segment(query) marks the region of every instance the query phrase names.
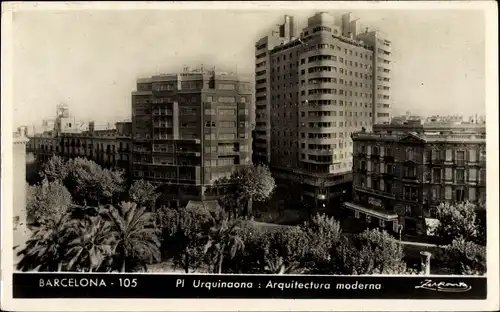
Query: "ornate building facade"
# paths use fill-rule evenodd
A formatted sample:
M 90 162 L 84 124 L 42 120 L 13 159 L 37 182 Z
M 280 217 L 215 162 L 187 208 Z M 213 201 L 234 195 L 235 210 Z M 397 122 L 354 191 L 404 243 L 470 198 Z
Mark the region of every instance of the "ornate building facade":
M 381 227 L 396 232 L 402 230 L 409 234 L 420 235 L 426 232 L 427 224 L 434 218 L 436 206 L 442 202 L 485 202 L 486 192 L 486 173 L 485 124 L 469 123 L 453 123 L 409 121 L 402 124 L 394 124 L 374 125 L 372 132 L 363 131 L 352 134 L 354 144 L 353 185 L 353 201 L 344 203 L 344 207 L 353 210 L 355 218 L 362 218 L 367 225 Z

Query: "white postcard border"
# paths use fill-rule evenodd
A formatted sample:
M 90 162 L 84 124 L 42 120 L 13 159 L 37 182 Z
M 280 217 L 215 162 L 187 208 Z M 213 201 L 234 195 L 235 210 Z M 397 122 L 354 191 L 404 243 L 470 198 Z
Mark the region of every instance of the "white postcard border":
M 496 3 L 492 1 L 467 1 L 391 2 L 289 2 L 281 1 L 277 2 L 176 2 L 172 3 L 146 2 L 82 2 L 62 3 L 54 2 L 36 3 L 20 2 L 2 3 L 2 106 L 2 146 L 2 187 L 1 191 L 2 209 L 2 254 L 1 269 L 2 287 L 1 299 L 2 309 L 13 311 L 184 311 L 277 311 L 281 310 L 300 311 L 316 311 L 325 310 L 348 311 L 362 310 L 373 311 L 401 311 L 405 310 L 446 311 L 498 310 L 499 276 L 499 236 L 498 147 L 498 16 Z M 12 44 L 12 12 L 20 10 L 79 10 L 83 9 L 104 10 L 170 9 L 197 10 L 249 10 L 334 9 L 394 10 L 409 9 L 447 10 L 451 9 L 464 10 L 478 9 L 485 13 L 486 33 L 485 52 L 487 139 L 487 207 L 487 224 L 488 300 L 482 300 L 322 300 L 280 300 L 188 299 L 12 299 L 13 252 L 12 247 L 12 211 L 6 207 L 12 207 L 12 189 L 8 181 L 12 181 L 12 112 L 14 103 L 12 101 Z

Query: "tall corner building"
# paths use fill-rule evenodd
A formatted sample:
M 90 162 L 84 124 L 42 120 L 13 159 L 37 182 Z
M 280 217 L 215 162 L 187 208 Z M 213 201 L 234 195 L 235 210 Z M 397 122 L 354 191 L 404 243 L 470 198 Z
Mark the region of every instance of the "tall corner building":
M 296 21 L 290 16 L 285 16 L 283 23 L 255 43 L 255 106 L 255 128 L 253 144 L 253 162 L 258 163 L 269 163 L 279 184 L 289 185 L 291 181 L 300 183 L 305 197 L 316 203 L 342 198 L 343 194 L 350 191 L 353 145 L 350 133 L 371 128 L 373 124 L 388 122 L 390 118 L 391 100 L 390 91 L 391 75 L 391 42 L 378 30 L 361 29 L 359 22 L 349 12 L 338 18 L 323 12 L 308 18 L 306 27 L 299 33 Z
M 132 92 L 132 178 L 137 179 L 145 179 L 162 186 L 164 195 L 171 198 L 166 200 L 172 205 L 187 203 L 190 200 L 205 200 L 215 197 L 210 187 L 218 178 L 230 175 L 236 168 L 251 164 L 251 129 L 249 123 L 249 109 L 252 99 L 252 93 L 249 82 L 233 73 L 224 73 L 201 69 L 193 70 L 185 68 L 183 72 L 155 76 L 137 80 L 137 91 Z

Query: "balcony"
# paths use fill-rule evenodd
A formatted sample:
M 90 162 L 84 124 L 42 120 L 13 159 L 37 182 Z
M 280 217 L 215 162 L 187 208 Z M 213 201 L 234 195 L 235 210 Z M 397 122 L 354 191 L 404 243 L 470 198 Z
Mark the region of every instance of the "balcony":
M 196 151 L 179 150 L 177 150 L 176 153 L 177 154 L 185 156 L 189 156 L 200 157 L 201 153 Z
M 323 71 L 319 72 L 316 72 L 308 73 L 308 77 L 309 79 L 314 78 L 324 78 L 322 77 L 336 78 L 338 77 L 338 73 L 331 71 Z
M 419 181 L 418 177 L 414 176 L 404 176 L 401 178 L 402 182 L 411 183 L 420 183 L 420 179 Z
M 154 123 L 153 126 L 155 128 L 169 128 L 173 127 L 173 124 L 169 122 L 163 122 L 158 123 Z
M 440 184 L 444 181 L 440 178 L 433 178 L 431 181 L 432 184 Z
M 150 150 L 144 149 L 134 148 L 133 151 L 135 153 L 149 153 L 152 151 Z
M 166 154 L 164 153 L 171 154 L 174 152 L 172 148 L 166 149 L 167 148 L 161 149 L 157 149 L 159 148 L 155 149 L 153 147 L 153 153 L 161 153 Z
M 419 198 L 417 194 L 404 194 L 403 196 L 403 200 L 407 201 L 418 202 L 419 200 Z
M 431 159 L 430 162 L 433 165 L 441 165 L 445 162 L 441 159 Z
M 153 140 L 174 140 L 174 136 L 172 135 L 165 135 L 167 134 L 163 135 L 158 134 L 153 136 Z
M 448 159 L 444 160 L 444 165 L 453 165 L 454 163 L 452 159 Z
M 331 60 L 333 59 L 319 59 L 321 60 L 316 60 L 308 61 L 307 65 L 309 66 L 307 67 L 320 66 L 325 66 L 336 67 L 340 64 L 336 61 Z M 331 73 L 336 73 L 335 71 L 331 71 Z M 316 53 L 316 55 L 322 55 L 317 53 Z M 326 53 L 328 53 L 327 51 Z
M 383 197 L 390 199 L 394 199 L 396 198 L 395 195 L 384 191 L 372 189 L 365 188 L 357 186 L 356 186 L 353 188 L 357 191 L 373 195 L 375 195 Z
M 333 154 L 333 150 L 317 150 L 311 149 L 313 150 L 307 150 L 308 155 L 309 154 L 323 156 L 331 156 Z

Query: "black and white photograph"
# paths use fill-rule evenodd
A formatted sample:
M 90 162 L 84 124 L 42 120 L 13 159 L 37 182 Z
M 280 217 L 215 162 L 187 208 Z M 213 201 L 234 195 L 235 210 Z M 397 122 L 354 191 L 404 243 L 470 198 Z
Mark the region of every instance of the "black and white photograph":
M 451 2 L 219 2 L 2 2 L 2 275 L 4 308 L 12 311 L 111 310 L 310 310 L 494 310 L 499 308 L 498 287 L 498 75 L 497 6 L 493 1 Z M 44 299 L 58 299 L 62 305 L 42 307 Z M 123 299 L 119 306 L 91 300 Z M 334 302 L 349 299 L 352 304 Z

